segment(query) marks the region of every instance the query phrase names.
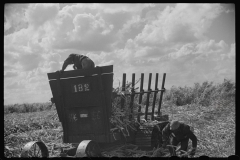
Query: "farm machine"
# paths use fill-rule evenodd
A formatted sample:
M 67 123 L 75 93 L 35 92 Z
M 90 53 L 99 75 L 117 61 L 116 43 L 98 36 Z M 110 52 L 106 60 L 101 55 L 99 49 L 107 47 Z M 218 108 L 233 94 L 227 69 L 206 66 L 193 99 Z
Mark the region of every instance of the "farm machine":
M 75 147 L 69 150 L 61 149 L 60 157 L 101 157 L 101 152 L 107 147 L 121 143 L 131 143 L 143 147 L 151 147 L 151 133 L 153 126 L 148 124 L 143 124 L 139 126 L 137 130 L 130 130 L 129 138 L 124 137 L 121 132 L 113 131 L 109 119 L 111 115 L 113 82 L 113 65 L 105 66 L 88 69 L 66 71 L 63 73 L 58 72 L 48 73 L 49 82 L 53 97 L 52 100 L 54 101 L 59 119 L 62 125 L 63 133 L 63 143 L 72 143 Z M 158 74 L 156 72 L 155 87 L 152 91 L 151 86 L 152 73 L 149 73 L 148 90 L 143 89 L 144 73 L 141 74 L 140 89 L 137 93 L 134 89 L 135 83 L 135 73 L 132 74 L 132 89 L 131 93 L 125 93 L 126 83 L 126 75 L 124 72 L 122 83 L 122 93 L 126 96 L 130 96 L 131 101 L 129 105 L 130 109 L 137 94 L 139 104 L 141 104 L 143 95 L 147 94 L 145 113 L 141 113 L 141 106 L 138 107 L 139 114 L 135 117 L 137 122 L 140 122 L 141 115 L 146 121 L 161 121 L 168 120 L 168 115 L 161 115 L 160 108 L 161 110 L 162 96 L 163 96 L 166 73 L 163 74 L 162 84 L 161 89 L 158 89 Z M 30 141 L 22 149 L 21 157 L 29 157 L 33 156 L 45 157 L 49 157 L 48 147 L 42 141 Z M 152 104 L 152 112 L 148 112 L 150 93 L 153 93 Z M 155 103 L 158 105 L 157 116 L 154 115 Z M 157 95 L 160 91 L 159 103 L 156 103 Z M 29 154 L 30 150 L 35 153 Z M 122 105 L 125 103 L 122 100 Z

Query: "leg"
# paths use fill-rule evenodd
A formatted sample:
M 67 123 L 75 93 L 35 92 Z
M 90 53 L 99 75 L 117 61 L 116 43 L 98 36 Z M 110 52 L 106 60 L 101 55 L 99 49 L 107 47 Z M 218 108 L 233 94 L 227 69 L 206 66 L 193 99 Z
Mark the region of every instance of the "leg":
M 91 59 L 87 58 L 86 58 L 82 60 L 82 67 L 83 69 L 94 68 L 95 64 L 94 63 Z
M 176 156 L 176 151 L 175 153 L 176 148 L 174 147 L 169 146 L 168 148 L 171 156 Z M 176 138 L 172 137 L 170 139 L 170 145 L 177 146 L 179 142 L 179 141 L 176 140 Z
M 180 151 L 182 155 L 183 154 L 185 153 L 183 152 L 184 151 L 187 151 L 188 147 L 189 138 L 187 138 L 181 141 L 181 146 L 180 150 L 181 150 L 184 150 L 182 151 L 181 151 Z
M 151 140 L 151 147 L 154 148 L 154 147 L 157 148 L 159 144 L 158 142 L 160 137 L 162 137 L 158 135 L 161 133 L 160 129 L 158 125 L 155 125 L 152 131 Z

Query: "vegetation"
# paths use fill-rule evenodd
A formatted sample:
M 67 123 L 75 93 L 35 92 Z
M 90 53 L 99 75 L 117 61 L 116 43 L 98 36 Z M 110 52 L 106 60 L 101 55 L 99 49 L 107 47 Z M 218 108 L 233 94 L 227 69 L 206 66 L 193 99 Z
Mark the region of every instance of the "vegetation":
M 225 80 L 220 84 L 215 84 L 212 82 L 196 83 L 191 87 L 176 87 L 174 86 L 164 93 L 163 101 L 161 110 L 162 114 L 169 114 L 170 120 L 177 119 L 186 123 L 193 127 L 198 140 L 198 146 L 196 154 L 196 157 L 204 155 L 211 157 L 227 157 L 235 154 L 235 123 L 235 83 L 229 80 Z M 19 104 L 4 106 L 4 157 L 19 157 L 22 147 L 28 142 L 34 140 L 40 140 L 44 142 L 48 148 L 51 157 L 58 157 L 60 152 L 60 146 L 67 146 L 71 147 L 71 144 L 66 144 L 62 143 L 62 136 L 63 134 L 61 124 L 58 119 L 55 106 L 51 106 L 51 103 L 37 103 L 33 104 Z M 134 121 L 130 121 L 127 117 L 132 114 L 129 109 L 130 97 L 125 97 L 125 104 L 123 109 L 119 107 L 121 103 L 121 97 L 113 99 L 112 116 L 109 121 L 117 128 L 122 128 L 133 127 Z M 161 148 L 151 151 L 143 151 L 134 145 L 124 145 L 107 152 L 105 155 L 110 157 L 113 156 L 131 156 L 135 157 L 146 156 L 165 156 L 164 152 L 167 152 Z M 132 116 L 136 116 L 138 105 L 138 96 L 135 96 L 135 99 L 133 103 L 133 112 Z M 146 97 L 146 93 L 143 98 L 142 107 L 142 112 L 145 112 Z M 121 93 L 121 88 L 116 88 L 113 92 Z M 128 92 L 131 92 L 131 88 L 127 87 Z M 118 121 L 121 116 L 124 121 Z M 153 97 L 153 93 L 150 97 L 150 102 Z M 151 102 L 150 104 L 149 111 L 151 111 Z M 157 106 L 154 111 L 157 112 Z M 160 101 L 158 98 L 156 102 Z M 191 147 L 191 140 L 189 143 Z M 159 94 L 157 96 L 159 99 Z

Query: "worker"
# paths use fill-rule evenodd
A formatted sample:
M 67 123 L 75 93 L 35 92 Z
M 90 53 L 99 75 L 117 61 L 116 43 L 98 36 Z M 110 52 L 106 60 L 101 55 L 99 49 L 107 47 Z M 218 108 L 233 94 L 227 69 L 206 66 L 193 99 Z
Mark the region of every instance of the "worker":
M 165 121 L 167 122 L 162 122 L 154 126 L 152 133 L 152 139 L 151 143 L 152 147 L 163 147 L 163 148 L 167 147 L 167 145 L 177 146 L 180 142 L 181 146 L 180 151 L 180 155 L 183 155 L 185 150 L 185 152 L 186 152 L 188 148 L 188 142 L 190 138 L 192 142 L 192 149 L 190 152 L 190 157 L 194 156 L 196 151 L 197 145 L 197 138 L 194 134 L 192 130 L 191 131 L 190 126 L 178 121 L 170 121 L 172 122 Z M 174 147 L 168 146 L 169 151 L 171 156 L 175 156 L 176 154 L 176 147 Z
M 190 138 L 192 142 L 192 149 L 190 153 L 190 156 L 194 156 L 196 151 L 197 143 L 197 138 L 191 130 L 189 125 L 187 125 L 181 122 L 174 120 L 176 121 L 171 121 L 170 123 L 166 125 L 162 131 L 163 141 L 163 146 L 166 146 L 168 138 L 170 137 L 170 145 L 175 146 L 176 146 L 180 143 L 181 143 L 180 154 L 184 154 L 183 150 L 184 151 L 186 152 L 188 148 L 188 142 Z M 168 147 L 171 155 L 176 155 L 175 151 L 176 149 L 176 147 Z
M 71 53 L 73 54 L 70 54 L 66 60 L 64 62 L 61 70 L 60 71 L 61 73 L 65 70 L 68 65 L 73 64 L 73 68 L 74 70 L 79 69 L 83 69 L 94 68 L 95 66 L 94 62 L 88 57 L 83 55 L 77 54 Z

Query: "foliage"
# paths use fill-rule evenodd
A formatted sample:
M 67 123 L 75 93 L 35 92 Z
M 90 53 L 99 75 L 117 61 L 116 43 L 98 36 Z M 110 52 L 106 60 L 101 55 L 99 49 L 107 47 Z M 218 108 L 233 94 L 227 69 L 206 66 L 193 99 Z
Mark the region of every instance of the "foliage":
M 4 105 L 4 114 L 13 113 L 22 113 L 37 112 L 47 110 L 51 110 L 52 108 L 52 104 L 49 102 L 45 102 L 47 103 L 31 103 L 33 104 L 26 103 L 20 104 L 8 105 Z
M 201 83 L 203 84 L 195 83 L 193 87 L 189 87 L 185 86 L 184 88 L 182 87 L 176 87 L 174 86 L 164 94 L 164 101 L 169 101 L 178 106 L 186 105 L 195 103 L 204 106 L 208 106 L 215 102 L 217 100 L 219 101 L 223 99 L 227 99 L 231 101 L 235 100 L 235 84 L 229 80 L 224 79 L 224 82 L 221 84 L 214 85 L 213 82 L 208 82 L 208 81 Z
M 39 140 L 43 141 L 47 146 L 51 156 L 57 153 L 61 152 L 51 147 L 56 146 L 61 146 L 63 133 L 61 132 L 62 128 L 57 116 L 56 115 L 56 110 L 47 111 L 43 111 L 24 113 L 12 113 L 4 115 L 4 157 L 19 157 L 21 152 L 22 147 L 28 142 L 32 141 Z
M 133 118 L 136 117 L 137 117 L 138 112 L 138 108 L 139 104 L 137 103 L 136 99 L 133 99 L 131 104 L 131 96 L 127 96 L 126 94 L 132 94 L 132 89 L 136 90 L 133 88 L 129 86 L 131 86 L 131 82 L 129 83 L 127 83 L 125 88 L 125 92 L 123 92 L 121 87 L 120 86 L 112 90 L 112 108 L 111 113 L 110 122 L 112 125 L 113 130 L 116 128 L 121 131 L 125 137 L 130 135 L 128 129 L 131 128 L 132 130 L 136 130 L 137 128 L 136 119 Z M 136 84 L 140 81 L 138 80 L 134 83 Z M 127 134 L 125 134 L 124 130 L 125 130 Z M 132 107 L 128 107 L 130 106 L 130 103 Z

